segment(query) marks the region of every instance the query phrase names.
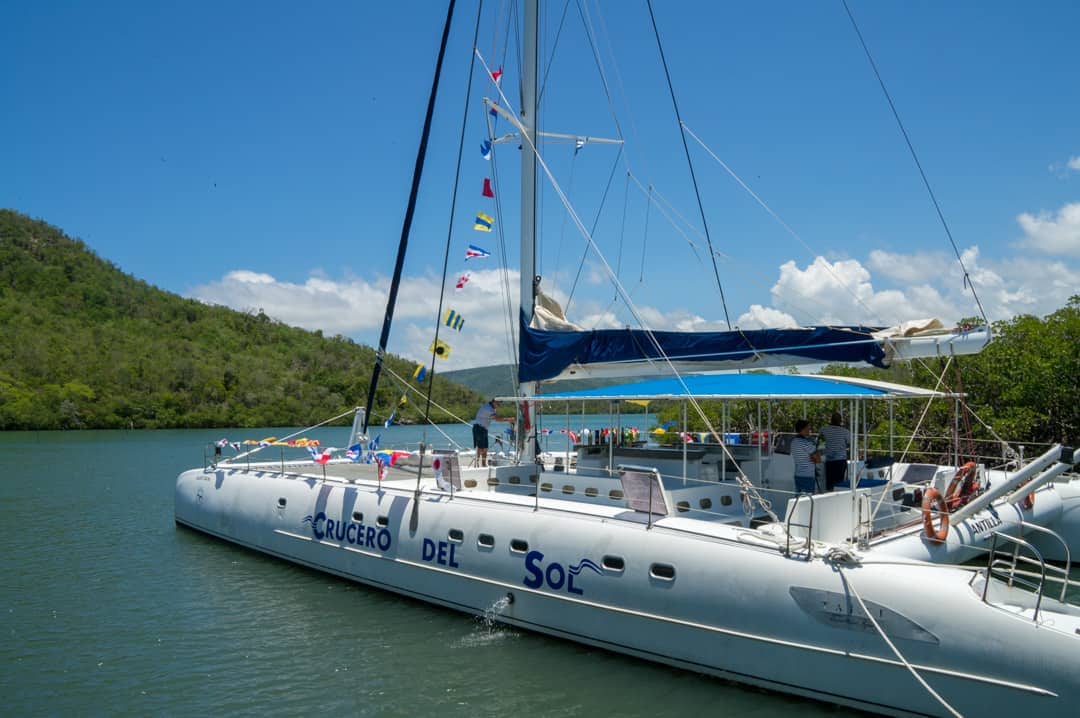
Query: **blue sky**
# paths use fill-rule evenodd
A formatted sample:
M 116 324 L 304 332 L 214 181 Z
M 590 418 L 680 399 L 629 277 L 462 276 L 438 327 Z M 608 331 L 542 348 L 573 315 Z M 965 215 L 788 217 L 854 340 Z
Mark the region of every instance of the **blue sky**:
M 46 2 L 0 6 L 0 204 L 54 223 L 124 270 L 161 288 L 376 343 L 445 9 L 444 3 L 222 3 Z M 655 2 L 656 16 L 683 120 L 799 237 L 792 237 L 691 140 L 691 152 L 732 320 L 746 327 L 815 322 L 882 322 L 935 314 L 948 321 L 976 313 L 945 235 L 840 2 L 671 2 Z M 922 162 L 991 320 L 1055 310 L 1080 289 L 1080 52 L 1074 39 L 1080 11 L 1076 2 L 852 2 L 851 6 Z M 541 117 L 551 132 L 626 138 L 625 154 L 599 145 L 541 148 L 572 203 L 590 226 L 599 210 L 595 240 L 649 323 L 657 328 L 713 328 L 723 325 L 718 292 L 702 237 L 673 226 L 626 177 L 650 186 L 698 229 L 701 223 L 645 6 L 640 2 L 598 3 L 572 3 L 554 55 L 549 52 L 565 3 L 552 3 L 544 11 L 550 64 Z M 391 350 L 421 358 L 433 333 L 476 4 L 462 0 L 454 27 Z M 498 235 L 472 232 L 472 216 L 495 208 L 478 190 L 492 170 L 476 149 L 485 132 L 479 98 L 495 91 L 479 79 L 473 88 L 448 272 L 473 271 L 472 283 L 446 300 L 467 319 L 446 369 L 507 361 Z M 573 286 L 584 245 L 549 187 L 543 194 L 541 269 L 545 285 L 564 300 L 574 286 L 568 316 L 586 326 L 620 326 L 634 321 L 591 252 Z M 508 266 L 517 264 L 516 144 L 495 151 Z M 490 17 L 506 4 L 488 2 L 478 45 L 487 60 L 506 69 L 503 91 L 516 100 L 516 46 Z M 612 97 L 610 106 L 586 40 L 586 20 L 592 28 Z M 462 261 L 470 241 L 497 253 L 488 260 Z M 617 173 L 604 204 L 601 192 L 614 164 Z

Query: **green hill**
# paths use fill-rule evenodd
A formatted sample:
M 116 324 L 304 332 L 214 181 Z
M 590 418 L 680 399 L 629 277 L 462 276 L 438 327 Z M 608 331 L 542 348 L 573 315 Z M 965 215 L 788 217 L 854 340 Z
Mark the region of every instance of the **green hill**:
M 262 314 L 244 313 L 187 299 L 158 289 L 123 272 L 93 253 L 82 241 L 69 238 L 53 226 L 9 210 L 0 210 L 0 403 L 0 429 L 145 428 L 291 426 L 315 423 L 364 402 L 376 352 L 341 336 L 329 337 L 285 325 Z M 458 414 L 471 416 L 481 397 L 441 377 L 435 377 L 434 400 Z M 390 412 L 403 391 L 384 371 L 375 408 L 376 416 Z M 412 394 L 408 405 L 397 413 L 403 421 L 416 421 L 424 411 L 420 396 Z M 412 363 L 391 355 L 386 365 L 400 376 L 411 376 Z M 436 422 L 448 418 L 434 413 Z

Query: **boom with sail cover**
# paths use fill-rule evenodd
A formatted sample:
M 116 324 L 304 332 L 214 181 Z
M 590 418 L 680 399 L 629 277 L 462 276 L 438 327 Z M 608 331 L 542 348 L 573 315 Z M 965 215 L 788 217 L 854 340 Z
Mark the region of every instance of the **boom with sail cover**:
M 522 316 L 519 377 L 521 381 L 539 381 L 556 378 L 575 365 L 622 365 L 660 362 L 666 374 L 668 360 L 677 366 L 687 366 L 701 371 L 718 368 L 754 368 L 803 363 L 862 362 L 881 367 L 886 366 L 886 352 L 873 334 L 882 328 L 861 326 L 821 326 L 787 329 L 768 329 L 704 332 L 651 331 L 636 329 L 599 329 L 580 331 L 554 331 L 526 326 Z

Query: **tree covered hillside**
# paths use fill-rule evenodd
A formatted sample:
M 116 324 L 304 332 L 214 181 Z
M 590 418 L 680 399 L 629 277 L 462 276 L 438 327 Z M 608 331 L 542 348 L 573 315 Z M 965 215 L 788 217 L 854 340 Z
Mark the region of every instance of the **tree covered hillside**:
M 306 425 L 320 421 L 365 401 L 375 351 L 346 339 L 289 327 L 266 316 L 202 304 L 155 288 L 123 272 L 53 226 L 9 210 L 0 210 L 0 429 L 149 428 Z M 471 416 L 480 398 L 463 387 L 435 377 L 434 400 L 458 414 Z M 397 404 L 403 389 L 384 372 L 374 412 L 387 413 Z M 420 395 L 410 394 L 409 404 L 398 411 L 399 420 L 416 420 L 423 412 Z M 390 356 L 387 366 L 400 376 L 410 377 L 413 366 L 406 360 Z M 436 412 L 436 422 L 450 419 Z

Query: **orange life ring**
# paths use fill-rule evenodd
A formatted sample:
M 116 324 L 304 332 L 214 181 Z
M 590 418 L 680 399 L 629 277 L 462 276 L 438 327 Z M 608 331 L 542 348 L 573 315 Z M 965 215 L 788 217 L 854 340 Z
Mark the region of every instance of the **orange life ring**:
M 946 506 L 946 502 L 939 490 L 931 487 L 925 491 L 922 501 L 923 525 L 926 538 L 935 542 L 945 542 L 949 529 L 949 517 Z M 933 524 L 933 512 L 940 514 L 940 529 L 935 531 Z
M 962 465 L 957 471 L 950 483 L 946 492 L 945 502 L 949 510 L 954 510 L 964 497 L 972 493 L 974 490 L 967 490 L 968 481 L 975 473 L 977 466 L 975 462 L 969 461 Z

